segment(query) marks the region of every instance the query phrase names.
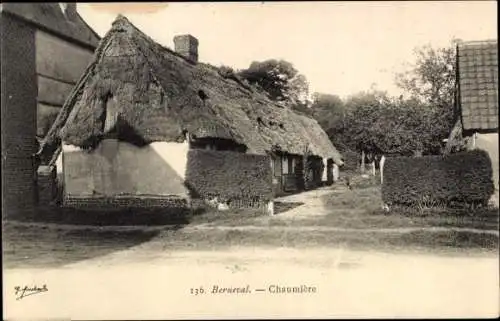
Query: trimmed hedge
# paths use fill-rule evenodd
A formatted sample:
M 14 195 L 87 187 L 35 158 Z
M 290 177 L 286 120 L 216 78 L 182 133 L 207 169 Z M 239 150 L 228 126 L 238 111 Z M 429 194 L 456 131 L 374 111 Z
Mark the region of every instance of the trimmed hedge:
M 475 150 L 443 156 L 406 157 L 388 157 L 384 166 L 384 182 L 382 188 L 382 198 L 385 203 L 390 204 L 412 205 L 425 203 L 430 204 L 450 205 L 457 204 L 486 204 L 494 192 L 494 185 L 492 179 L 492 164 L 487 152 L 480 150 Z
M 259 206 L 273 199 L 272 178 L 270 160 L 269 156 L 246 154 L 236 152 L 226 151 L 195 150 L 188 151 L 188 157 L 186 173 L 186 185 L 190 191 L 192 199 L 210 199 L 216 197 L 221 202 L 227 203 L 232 207 L 240 207 L 246 203 L 245 207 L 250 207 Z

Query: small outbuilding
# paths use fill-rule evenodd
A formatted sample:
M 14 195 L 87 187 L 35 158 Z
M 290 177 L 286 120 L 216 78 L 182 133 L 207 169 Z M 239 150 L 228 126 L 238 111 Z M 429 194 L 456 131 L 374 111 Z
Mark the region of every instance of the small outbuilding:
M 498 115 L 499 111 L 498 102 L 498 47 L 497 40 L 486 40 L 484 41 L 472 41 L 460 43 L 457 47 L 457 85 L 456 108 L 458 119 L 447 142 L 446 151 L 450 152 L 457 143 L 463 140 L 467 142 L 467 149 L 482 149 L 488 152 L 493 166 L 493 177 L 496 201 L 498 201 L 499 158 L 498 147 Z

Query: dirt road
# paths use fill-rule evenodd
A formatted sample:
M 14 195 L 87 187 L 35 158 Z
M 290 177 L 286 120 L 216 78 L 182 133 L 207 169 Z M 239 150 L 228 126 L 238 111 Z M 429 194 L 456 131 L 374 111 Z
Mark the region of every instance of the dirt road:
M 406 317 L 496 317 L 499 313 L 499 254 L 491 248 L 498 243 L 498 232 L 481 225 L 481 231 L 470 227 L 470 223 L 436 224 L 397 215 L 369 215 L 362 212 L 378 206 L 370 191 L 349 192 L 344 189 L 321 189 L 280 199 L 283 210 L 279 215 L 246 219 L 191 224 L 178 230 L 161 227 L 115 226 L 103 227 L 39 224 L 10 224 L 4 227 L 4 257 L 11 261 L 4 273 L 4 318 L 140 319 L 249 318 L 277 318 Z M 24 286 L 48 290 L 18 300 Z M 308 293 L 282 293 L 287 287 Z M 395 245 L 400 245 L 404 251 L 394 251 Z M 226 293 L 234 288 L 241 293 Z
M 4 318 L 44 318 L 67 317 L 83 319 L 123 319 L 239 317 L 363 317 L 496 317 L 499 311 L 498 257 L 488 256 L 470 257 L 388 254 L 373 252 L 356 252 L 340 248 L 314 249 L 303 251 L 284 248 L 271 249 L 259 248 L 233 248 L 226 250 L 196 252 L 175 251 L 159 253 L 157 257 L 146 262 L 134 259 L 131 249 L 52 269 L 13 269 L 4 271 Z M 48 291 L 17 300 L 13 288 L 26 285 L 46 286 Z M 250 288 L 251 293 L 229 294 L 212 294 L 213 286 Z M 316 289 L 316 293 L 270 293 L 280 287 L 302 286 Z M 204 294 L 195 295 L 195 289 L 204 288 Z

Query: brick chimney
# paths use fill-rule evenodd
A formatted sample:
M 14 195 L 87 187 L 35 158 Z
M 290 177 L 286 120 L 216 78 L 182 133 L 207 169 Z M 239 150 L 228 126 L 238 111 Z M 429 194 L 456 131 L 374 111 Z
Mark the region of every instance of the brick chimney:
M 197 63 L 198 61 L 198 40 L 194 37 L 188 34 L 186 35 L 178 35 L 174 37 L 174 43 L 176 52 L 182 55 L 192 62 Z
M 64 15 L 70 20 L 72 20 L 76 18 L 78 14 L 77 11 L 76 1 L 71 3 L 59 3 L 59 5 Z

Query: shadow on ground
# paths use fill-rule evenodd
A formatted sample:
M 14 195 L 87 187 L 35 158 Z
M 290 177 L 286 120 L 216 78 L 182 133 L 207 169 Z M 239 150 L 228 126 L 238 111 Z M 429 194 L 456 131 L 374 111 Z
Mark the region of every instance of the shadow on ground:
M 2 231 L 4 268 L 56 267 L 124 250 L 149 241 L 157 235 L 162 230 L 177 230 L 189 223 L 195 213 L 182 209 L 153 209 L 131 208 L 120 210 L 87 210 L 56 207 L 39 209 L 34 213 L 19 215 L 16 220 L 4 220 Z
M 186 208 L 160 208 L 156 209 L 136 208 L 131 207 L 122 209 L 111 208 L 107 209 L 92 210 L 72 208 L 67 208 L 54 206 L 37 209 L 35 213 L 26 214 L 17 218 L 18 221 L 27 222 L 49 223 L 75 225 L 104 226 L 160 226 L 183 225 L 188 224 L 193 212 Z
M 26 268 L 57 267 L 75 262 L 109 254 L 113 252 L 124 250 L 148 241 L 158 234 L 159 230 L 143 229 L 115 230 L 91 227 L 64 228 L 54 224 L 44 224 L 11 222 L 7 221 L 2 226 L 3 260 L 4 268 Z
M 275 201 L 274 204 L 274 214 L 279 214 L 290 210 L 303 205 L 306 203 L 300 202 L 283 202 Z

